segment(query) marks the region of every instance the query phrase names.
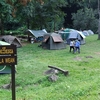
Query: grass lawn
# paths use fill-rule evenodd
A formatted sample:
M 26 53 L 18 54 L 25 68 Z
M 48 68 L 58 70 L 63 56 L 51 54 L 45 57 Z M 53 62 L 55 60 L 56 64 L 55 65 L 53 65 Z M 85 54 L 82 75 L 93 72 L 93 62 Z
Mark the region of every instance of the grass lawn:
M 69 46 L 66 47 L 66 49 L 58 50 L 45 50 L 40 47 L 38 47 L 39 43 L 29 44 L 25 45 L 21 48 L 18 48 L 17 53 L 18 60 L 16 78 L 16 100 L 100 100 L 100 40 L 97 40 L 98 35 L 93 35 L 86 37 L 86 43 L 85 45 L 81 45 L 81 52 L 80 54 L 76 53 L 76 54 L 69 53 Z M 48 65 L 56 66 L 69 71 L 69 75 L 65 77 L 62 73 L 58 74 L 58 80 L 55 82 L 51 82 L 48 80 L 48 76 L 43 73 L 48 70 Z M 12 100 L 11 94 L 11 90 L 8 90 L 0 88 L 0 100 Z M 9 83 L 11 77 L 12 76 L 8 74 L 6 75 L 0 75 L 0 86 Z

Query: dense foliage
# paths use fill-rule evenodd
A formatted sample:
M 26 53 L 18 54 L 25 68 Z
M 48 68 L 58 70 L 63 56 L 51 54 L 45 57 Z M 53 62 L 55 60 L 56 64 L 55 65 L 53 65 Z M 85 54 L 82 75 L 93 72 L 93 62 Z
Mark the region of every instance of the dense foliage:
M 93 9 L 85 8 L 83 9 L 81 9 L 76 12 L 78 13 L 74 13 L 72 14 L 73 26 L 74 28 L 80 30 L 84 30 L 88 29 L 89 30 L 90 29 L 95 31 L 96 33 L 98 26 L 98 21 L 95 17 L 96 11 L 93 11 Z
M 97 4 L 98 4 L 97 0 L 1 0 L 0 3 L 0 24 L 1 34 L 4 34 L 4 28 L 7 30 L 15 30 L 19 28 L 17 27 L 24 27 L 24 31 L 26 29 L 42 29 L 44 28 L 49 32 L 53 31 L 58 30 L 62 27 L 66 27 L 71 26 L 71 28 L 79 29 L 83 30 L 87 30 L 90 29 L 94 31 L 95 32 L 97 32 L 98 28 L 98 20 L 99 16 L 98 15 L 98 9 Z M 68 7 L 70 9 L 74 9 L 74 5 L 75 6 L 79 8 L 72 11 L 74 12 L 70 12 L 71 16 L 71 23 L 65 22 L 68 15 L 69 11 L 67 12 L 63 9 L 61 8 L 66 8 Z M 68 25 L 68 24 L 72 24 L 73 25 Z M 67 23 L 66 25 L 63 23 Z

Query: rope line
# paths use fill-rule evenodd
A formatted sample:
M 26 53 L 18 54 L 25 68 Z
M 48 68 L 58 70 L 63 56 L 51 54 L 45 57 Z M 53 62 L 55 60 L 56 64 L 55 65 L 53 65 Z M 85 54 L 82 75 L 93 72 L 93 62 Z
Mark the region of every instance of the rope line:
M 6 67 L 5 65 L 0 71 L 3 71 Z

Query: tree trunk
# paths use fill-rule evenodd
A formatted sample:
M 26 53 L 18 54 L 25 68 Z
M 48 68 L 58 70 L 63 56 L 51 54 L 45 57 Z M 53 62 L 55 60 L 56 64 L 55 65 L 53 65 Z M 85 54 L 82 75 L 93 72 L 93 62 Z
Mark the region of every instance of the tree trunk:
M 98 27 L 98 40 L 100 40 L 100 17 L 99 15 Z
M 0 19 L 0 23 L 1 35 L 4 35 L 4 24 L 2 19 Z
M 30 23 L 28 17 L 27 20 L 27 29 L 30 29 Z M 30 41 L 30 35 L 28 31 L 28 40 L 26 41 Z
M 30 29 L 30 22 L 28 17 L 27 20 L 27 28 Z
M 54 22 L 54 33 L 56 31 L 55 20 Z
M 100 40 L 100 1 L 98 0 L 98 13 L 99 17 L 98 24 L 98 40 Z

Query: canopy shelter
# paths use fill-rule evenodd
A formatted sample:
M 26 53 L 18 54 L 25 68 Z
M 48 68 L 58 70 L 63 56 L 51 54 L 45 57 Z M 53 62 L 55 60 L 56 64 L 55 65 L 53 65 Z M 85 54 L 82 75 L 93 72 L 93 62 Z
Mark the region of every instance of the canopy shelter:
M 30 41 L 33 36 L 36 40 L 37 41 L 42 41 L 43 39 L 44 34 L 47 34 L 46 30 L 42 29 L 44 30 L 32 30 L 28 29 L 26 32 L 27 35 L 28 33 L 28 40 Z
M 62 49 L 66 48 L 66 45 L 60 35 L 56 33 L 53 33 L 49 34 L 45 34 L 43 38 L 42 45 L 43 48 L 53 50 L 58 49 Z
M 4 65 L 0 65 L 0 74 L 10 74 L 11 72 L 11 67 L 9 66 Z M 11 45 L 9 43 L 2 41 L 0 41 L 0 45 Z

